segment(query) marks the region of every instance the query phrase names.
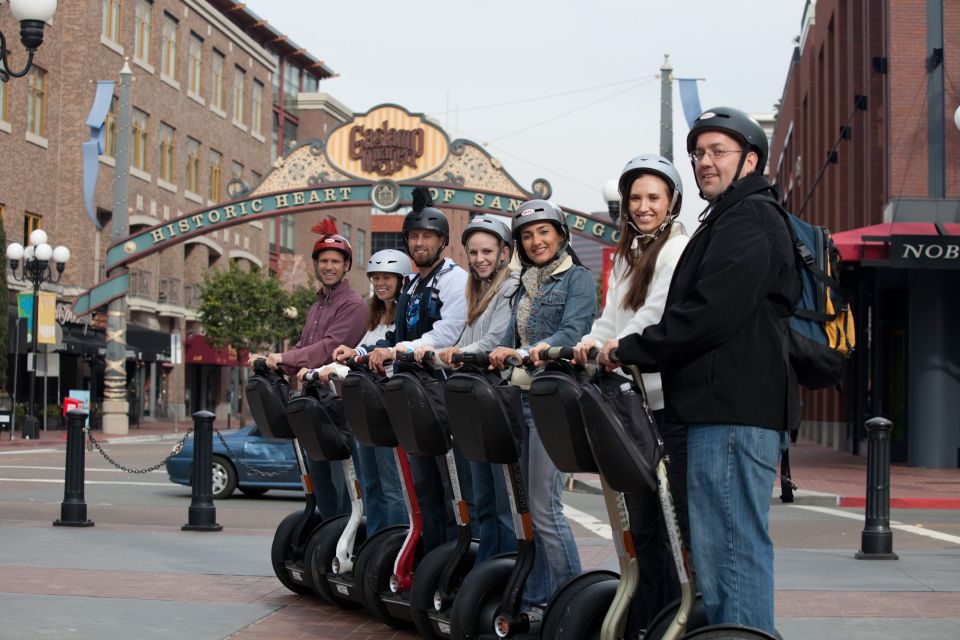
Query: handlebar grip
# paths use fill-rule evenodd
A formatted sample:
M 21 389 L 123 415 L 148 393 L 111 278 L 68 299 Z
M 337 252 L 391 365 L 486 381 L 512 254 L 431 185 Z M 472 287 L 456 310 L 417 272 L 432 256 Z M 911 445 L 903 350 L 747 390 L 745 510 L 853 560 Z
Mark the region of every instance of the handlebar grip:
M 396 358 L 398 362 L 409 363 L 415 362 L 415 353 L 412 351 L 407 351 L 403 352 L 396 352 Z
M 304 381 L 315 382 L 320 380 L 320 375 L 318 370 L 309 370 L 304 376 Z
M 517 356 L 509 356 L 504 360 L 504 364 L 515 367 L 521 366 L 525 363 L 525 359 Z

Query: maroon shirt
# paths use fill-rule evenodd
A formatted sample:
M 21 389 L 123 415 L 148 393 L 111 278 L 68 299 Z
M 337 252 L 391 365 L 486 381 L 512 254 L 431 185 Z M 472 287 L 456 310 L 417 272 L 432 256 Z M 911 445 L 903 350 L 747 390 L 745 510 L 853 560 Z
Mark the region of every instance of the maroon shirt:
M 318 300 L 310 307 L 299 342 L 291 349 L 282 353 L 283 369 L 287 374 L 294 374 L 304 367 L 313 368 L 322 366 L 331 362 L 333 351 L 339 346 L 344 344 L 352 346 L 358 344 L 367 329 L 368 311 L 366 303 L 344 280 L 329 293 L 322 286 L 318 293 Z

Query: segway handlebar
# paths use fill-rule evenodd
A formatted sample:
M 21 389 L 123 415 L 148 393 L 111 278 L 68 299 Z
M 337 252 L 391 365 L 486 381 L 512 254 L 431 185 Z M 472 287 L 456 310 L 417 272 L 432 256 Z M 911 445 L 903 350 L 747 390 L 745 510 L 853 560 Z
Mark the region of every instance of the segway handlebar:
M 451 359 L 452 364 L 472 364 L 482 368 L 486 368 L 490 367 L 489 352 L 460 352 L 454 354 Z M 508 366 L 520 366 L 524 363 L 521 358 L 514 356 L 509 356 L 504 363 L 504 369 Z
M 406 351 L 404 352 L 398 352 L 396 356 L 397 361 L 407 363 L 412 363 L 416 362 L 415 353 L 414 351 Z M 421 361 L 424 364 L 432 364 L 435 360 L 435 352 L 431 351 L 428 351 L 423 354 Z

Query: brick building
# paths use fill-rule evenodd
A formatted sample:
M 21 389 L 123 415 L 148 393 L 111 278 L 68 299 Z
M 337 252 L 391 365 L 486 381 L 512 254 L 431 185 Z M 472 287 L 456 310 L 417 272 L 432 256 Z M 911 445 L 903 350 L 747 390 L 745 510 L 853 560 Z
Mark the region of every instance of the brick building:
M 226 185 L 236 177 L 255 187 L 299 125 L 298 97 L 317 95 L 320 81 L 335 75 L 329 68 L 237 2 L 226 0 L 62 0 L 28 77 L 0 85 L 0 149 L 10 162 L 0 178 L 0 206 L 8 242 L 25 242 L 33 228 L 45 228 L 52 244 L 65 244 L 73 254 L 57 290 L 64 336 L 60 372 L 61 397 L 69 389 L 91 389 L 95 399 L 102 392 L 103 336 L 96 313 L 91 326 L 66 312 L 73 297 L 104 279 L 104 255 L 109 243 L 117 137 L 118 88 L 107 117 L 104 155 L 99 158 L 99 176 L 93 201 L 101 231 L 88 216 L 83 205 L 81 144 L 91 137 L 85 121 L 93 101 L 97 80 L 117 80 L 126 58 L 133 73 L 129 230 L 133 232 L 228 199 Z M 222 355 L 205 344 L 197 317 L 198 283 L 209 269 L 235 262 L 245 268 L 278 268 L 280 255 L 296 251 L 292 226 L 254 221 L 198 237 L 132 264 L 128 327 L 128 373 L 133 415 L 168 416 L 174 407 L 187 412 L 202 408 L 226 412 L 231 369 Z M 14 67 L 24 59 L 14 18 L 5 8 L 0 14 L 0 26 L 14 52 Z M 186 342 L 185 365 L 175 371 L 169 361 L 170 333 L 179 332 Z M 19 347 L 12 331 L 10 353 L 18 349 L 19 399 L 25 391 L 25 330 L 20 331 Z M 7 277 L 12 289 L 26 290 L 22 284 Z M 52 389 L 48 402 L 59 402 Z
M 960 3 L 941 0 L 808 0 L 801 33 L 786 80 L 771 149 L 769 175 L 780 187 L 787 207 L 807 220 L 831 228 L 844 258 L 843 283 L 851 291 L 857 323 L 857 346 L 842 393 L 835 390 L 804 394 L 803 432 L 808 436 L 835 447 L 865 454 L 863 421 L 879 414 L 893 420 L 892 458 L 918 466 L 949 467 L 960 464 L 960 383 L 955 373 L 960 362 L 960 342 L 950 327 L 960 313 L 956 292 L 960 283 L 960 259 L 960 134 L 953 118 L 960 102 Z

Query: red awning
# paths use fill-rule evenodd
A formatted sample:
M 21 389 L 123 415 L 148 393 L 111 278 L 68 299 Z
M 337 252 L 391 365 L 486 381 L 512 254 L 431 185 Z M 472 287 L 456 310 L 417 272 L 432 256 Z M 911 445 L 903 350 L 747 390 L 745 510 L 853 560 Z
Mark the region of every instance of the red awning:
M 237 366 L 237 350 L 230 346 L 218 349 L 214 348 L 207 340 L 206 336 L 200 335 L 191 335 L 186 338 L 185 364 L 200 364 L 224 366 Z
M 832 234 L 832 238 L 845 262 L 857 262 L 865 260 L 885 260 L 885 248 L 892 236 L 936 236 L 940 234 L 934 224 L 929 222 L 895 222 L 879 224 L 840 232 Z M 942 225 L 950 236 L 960 236 L 960 223 L 947 223 Z

